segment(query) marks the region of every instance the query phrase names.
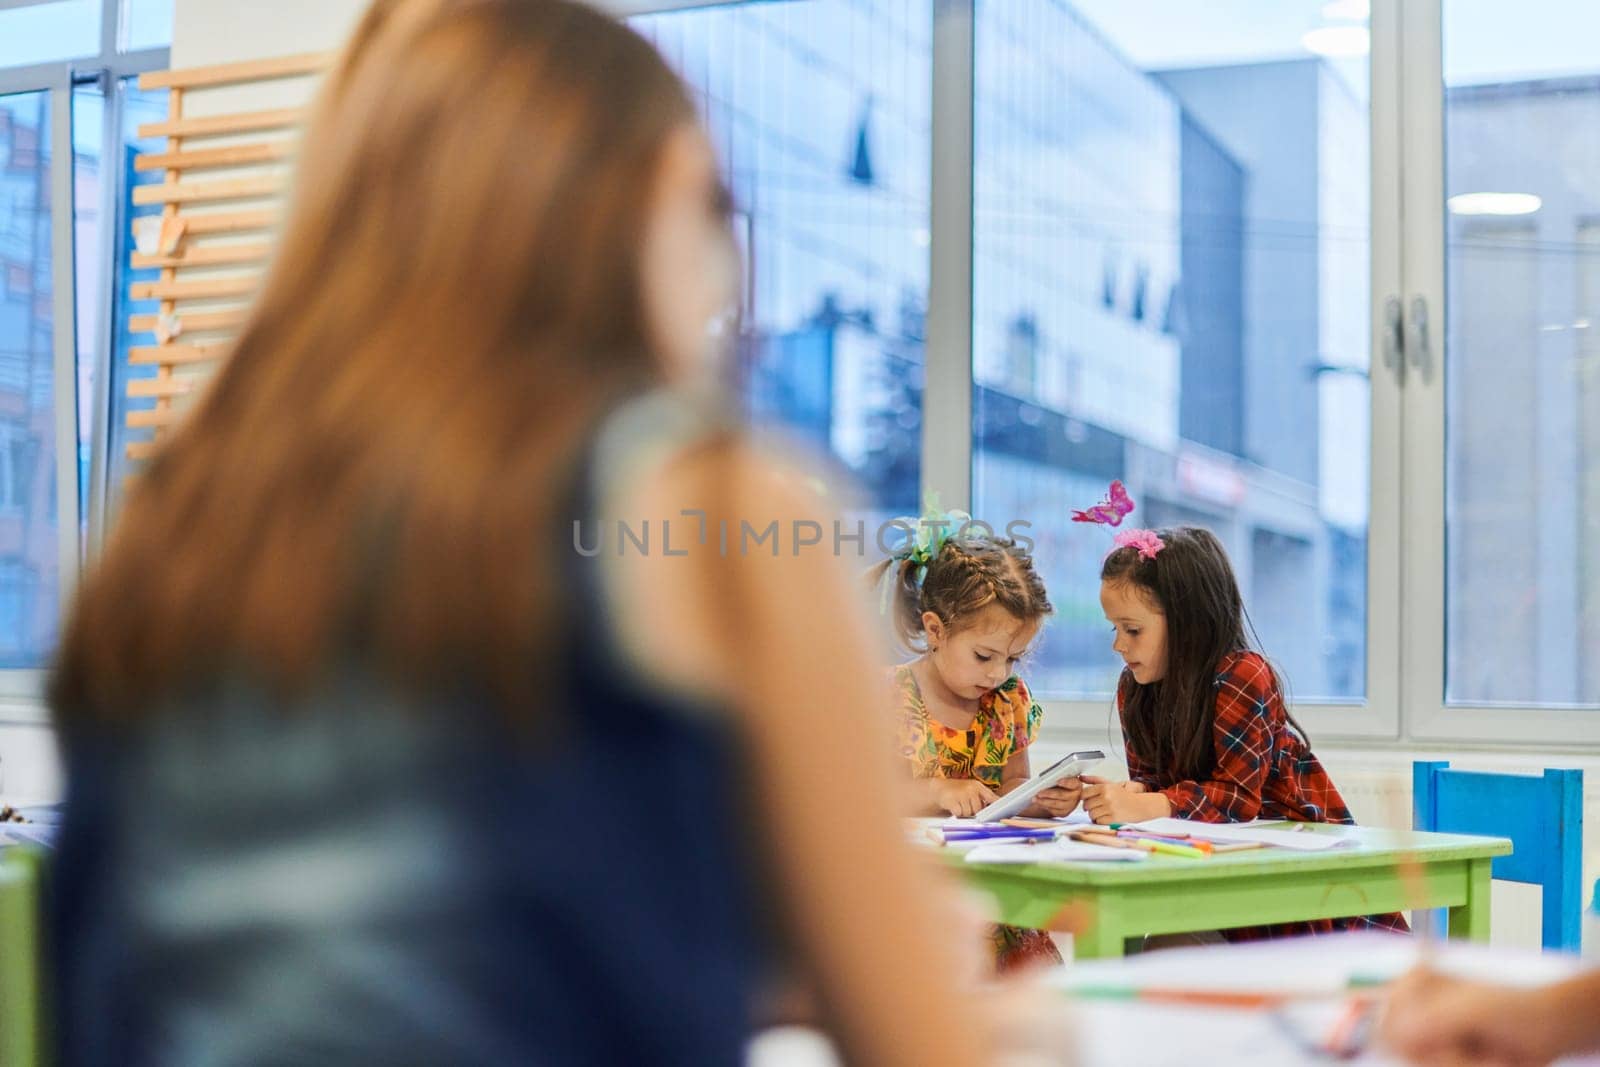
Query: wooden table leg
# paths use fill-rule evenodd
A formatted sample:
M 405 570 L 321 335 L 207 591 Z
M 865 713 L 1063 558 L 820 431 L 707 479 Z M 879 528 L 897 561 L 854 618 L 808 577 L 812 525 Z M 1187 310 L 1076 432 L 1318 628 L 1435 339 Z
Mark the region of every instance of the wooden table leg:
M 1488 942 L 1490 934 L 1490 895 L 1492 858 L 1468 860 L 1467 874 L 1468 880 L 1467 898 L 1464 904 L 1448 909 L 1448 933 L 1450 937 L 1482 942 Z

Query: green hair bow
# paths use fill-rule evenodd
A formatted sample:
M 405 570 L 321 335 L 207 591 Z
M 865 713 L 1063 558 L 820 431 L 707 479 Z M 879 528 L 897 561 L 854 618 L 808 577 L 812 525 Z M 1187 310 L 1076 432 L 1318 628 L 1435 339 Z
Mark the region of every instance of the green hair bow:
M 972 524 L 972 516 L 967 512 L 959 509 L 944 511 L 939 505 L 938 490 L 930 490 L 925 494 L 923 514 L 917 517 L 903 516 L 891 520 L 887 525 L 900 527 L 912 531 L 912 536 L 888 558 L 895 561 L 911 561 L 917 565 L 916 581 L 920 584 L 925 578 L 928 566 L 939 554 L 944 544 Z M 880 590 L 880 612 L 887 615 L 896 583 L 898 567 L 886 567 Z

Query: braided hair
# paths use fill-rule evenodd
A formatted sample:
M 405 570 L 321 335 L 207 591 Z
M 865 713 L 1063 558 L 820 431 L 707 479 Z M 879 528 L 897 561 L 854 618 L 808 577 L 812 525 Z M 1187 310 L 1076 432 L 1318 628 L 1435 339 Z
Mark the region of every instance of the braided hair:
M 927 651 L 923 622 L 924 613 L 933 612 L 952 633 L 959 630 L 985 608 L 994 603 L 1019 620 L 1031 622 L 1052 614 L 1054 610 L 1030 554 L 1010 538 L 962 532 L 945 540 L 925 563 L 912 555 L 898 553 L 874 567 L 870 574 L 875 584 L 892 583 L 887 591 L 897 639 L 904 649 L 919 654 Z

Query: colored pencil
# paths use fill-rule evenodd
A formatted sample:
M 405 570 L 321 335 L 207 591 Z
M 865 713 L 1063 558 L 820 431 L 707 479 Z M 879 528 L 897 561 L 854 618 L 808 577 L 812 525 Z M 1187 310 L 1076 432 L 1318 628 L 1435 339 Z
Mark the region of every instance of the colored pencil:
M 1142 840 L 1190 849 L 1194 849 L 1207 854 L 1211 852 L 1213 847 L 1211 842 L 1185 838 L 1183 839 L 1131 830 L 1122 830 L 1117 832 L 1118 837 L 1135 840 Z

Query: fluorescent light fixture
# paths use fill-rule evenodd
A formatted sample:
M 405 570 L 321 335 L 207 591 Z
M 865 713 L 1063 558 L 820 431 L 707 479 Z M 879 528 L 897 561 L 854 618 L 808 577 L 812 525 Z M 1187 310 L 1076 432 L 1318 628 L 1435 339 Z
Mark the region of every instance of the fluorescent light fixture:
M 1370 35 L 1366 26 L 1352 25 L 1320 27 L 1307 32 L 1301 38 L 1302 47 L 1314 54 L 1329 58 L 1354 58 L 1368 55 L 1370 48 Z
M 1321 12 L 1324 19 L 1329 21 L 1344 20 L 1364 22 L 1370 18 L 1370 0 L 1334 0 L 1324 5 Z
M 1453 214 L 1469 216 L 1514 216 L 1531 214 L 1541 209 L 1542 201 L 1539 196 L 1527 193 L 1477 192 L 1455 195 L 1447 200 L 1448 210 Z

